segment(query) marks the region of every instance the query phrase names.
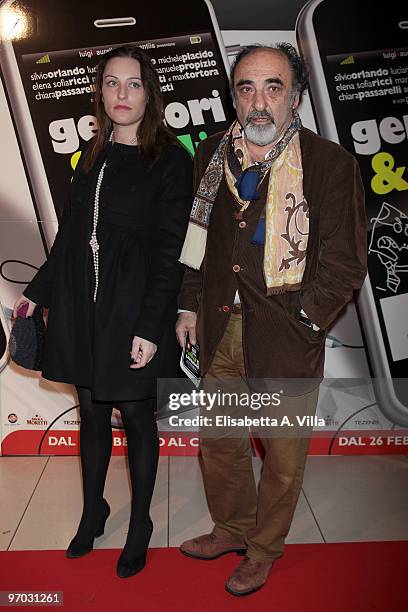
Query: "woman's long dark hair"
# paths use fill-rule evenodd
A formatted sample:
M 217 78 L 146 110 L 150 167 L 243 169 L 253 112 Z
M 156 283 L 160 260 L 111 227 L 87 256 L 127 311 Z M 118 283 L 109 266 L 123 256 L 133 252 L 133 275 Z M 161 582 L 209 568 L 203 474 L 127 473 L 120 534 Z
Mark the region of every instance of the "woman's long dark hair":
M 113 49 L 104 55 L 98 64 L 95 82 L 95 112 L 98 124 L 98 131 L 93 142 L 87 150 L 82 161 L 82 168 L 87 172 L 91 169 L 100 152 L 107 143 L 113 128 L 112 122 L 106 113 L 102 99 L 102 91 L 103 77 L 106 66 L 110 59 L 120 57 L 133 58 L 140 63 L 142 82 L 146 93 L 147 101 L 144 115 L 138 129 L 137 136 L 143 157 L 151 164 L 167 144 L 179 144 L 176 136 L 167 128 L 163 124 L 163 102 L 158 75 L 152 64 L 148 55 L 138 47 L 124 46 Z

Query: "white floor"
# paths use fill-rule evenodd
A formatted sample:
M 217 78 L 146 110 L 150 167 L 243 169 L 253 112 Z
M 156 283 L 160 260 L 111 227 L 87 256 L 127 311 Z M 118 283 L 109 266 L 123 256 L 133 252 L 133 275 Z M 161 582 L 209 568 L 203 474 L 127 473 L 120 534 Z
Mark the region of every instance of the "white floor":
M 303 487 L 287 543 L 297 543 L 408 540 L 408 456 L 353 456 L 309 457 Z M 1 457 L 0 462 L 0 550 L 65 549 L 76 530 L 81 511 L 80 466 L 78 457 Z M 194 457 L 161 457 L 152 507 L 152 516 L 155 526 L 151 546 L 160 547 L 177 546 L 185 539 L 209 531 L 211 524 L 206 505 L 198 460 Z M 125 457 L 113 457 L 110 464 L 105 495 L 111 506 L 111 515 L 107 523 L 105 535 L 95 541 L 95 548 L 122 548 L 125 539 L 129 515 L 129 482 Z M 259 477 L 260 459 L 254 459 L 254 471 Z

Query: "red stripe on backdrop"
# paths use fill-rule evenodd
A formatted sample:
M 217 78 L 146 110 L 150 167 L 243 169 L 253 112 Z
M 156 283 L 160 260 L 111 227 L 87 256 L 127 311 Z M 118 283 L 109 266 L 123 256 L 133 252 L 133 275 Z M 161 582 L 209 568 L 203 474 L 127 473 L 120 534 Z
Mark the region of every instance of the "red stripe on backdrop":
M 312 438 L 309 450 L 309 455 L 361 455 L 404 454 L 408 452 L 408 430 L 396 430 L 382 431 L 367 430 L 363 431 L 343 431 L 338 434 L 334 432 L 315 432 Z M 19 430 L 8 434 L 2 441 L 2 455 L 79 455 L 79 432 L 75 430 L 52 430 L 47 432 L 43 430 Z M 160 432 L 160 452 L 162 456 L 196 456 L 199 451 L 199 439 L 197 433 L 193 432 L 176 435 L 172 432 Z M 122 455 L 126 453 L 126 438 L 123 431 L 113 431 L 113 455 Z M 261 443 L 254 439 L 254 451 L 256 455 L 262 455 Z

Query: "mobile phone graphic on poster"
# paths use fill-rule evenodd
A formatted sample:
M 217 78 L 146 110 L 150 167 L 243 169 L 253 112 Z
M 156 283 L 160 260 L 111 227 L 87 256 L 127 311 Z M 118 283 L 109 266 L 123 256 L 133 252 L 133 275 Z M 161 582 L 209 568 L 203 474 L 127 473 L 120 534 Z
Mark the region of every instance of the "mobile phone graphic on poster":
M 402 426 L 408 425 L 408 269 L 408 117 L 406 110 L 408 95 L 408 6 L 399 0 L 382 11 L 374 11 L 370 5 L 346 1 L 341 3 L 334 0 L 312 0 L 302 10 L 297 20 L 296 29 L 299 46 L 310 70 L 310 91 L 319 131 L 323 136 L 339 143 L 355 155 L 359 163 L 366 192 L 366 207 L 368 222 L 368 273 L 363 287 L 358 296 L 358 304 L 374 378 L 374 386 L 381 409 L 387 418 Z
M 95 0 L 84 2 L 73 0 L 68 4 L 46 0 L 7 0 L 0 4 L 1 43 L 0 48 L 0 64 L 2 80 L 19 147 L 31 198 L 26 196 L 20 215 L 32 223 L 34 218 L 37 223 L 38 240 L 43 246 L 43 257 L 52 245 L 60 218 L 68 196 L 71 177 L 82 151 L 97 129 L 93 108 L 94 82 L 96 67 L 101 56 L 115 46 L 133 44 L 142 47 L 150 56 L 158 72 L 163 91 L 165 121 L 192 155 L 200 140 L 227 127 L 231 121 L 232 109 L 228 91 L 227 58 L 211 2 L 202 0 L 192 3 L 169 3 L 162 0 L 151 3 L 135 3 L 128 0 L 119 0 L 114 6 L 104 6 Z M 1 223 L 0 228 L 0 242 L 4 233 L 15 232 L 15 242 L 19 241 L 18 224 Z M 0 300 L 11 307 L 10 291 L 0 287 Z M 7 252 L 2 252 L 2 260 L 14 258 Z M 24 261 L 33 263 L 27 254 Z

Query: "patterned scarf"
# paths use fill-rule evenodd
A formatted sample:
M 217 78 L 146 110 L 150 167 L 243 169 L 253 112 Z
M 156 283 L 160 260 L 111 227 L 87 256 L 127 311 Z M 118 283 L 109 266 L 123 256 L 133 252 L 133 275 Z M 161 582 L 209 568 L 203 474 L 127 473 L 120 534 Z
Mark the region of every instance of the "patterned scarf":
M 309 229 L 309 210 L 303 195 L 303 174 L 298 130 L 301 125 L 299 116 L 295 113 L 292 121 L 282 138 L 271 150 L 264 161 L 258 164 L 250 165 L 248 152 L 239 122 L 234 122 L 220 142 L 202 178 L 193 203 L 188 229 L 179 262 L 198 270 L 204 258 L 208 228 L 212 209 L 222 179 L 224 175 L 229 189 L 243 211 L 248 207 L 251 201 L 260 198 L 257 189 L 269 172 L 269 180 L 265 211 L 265 217 L 260 220 L 253 242 L 264 245 L 264 276 L 268 295 L 299 290 L 306 262 L 306 253 Z

